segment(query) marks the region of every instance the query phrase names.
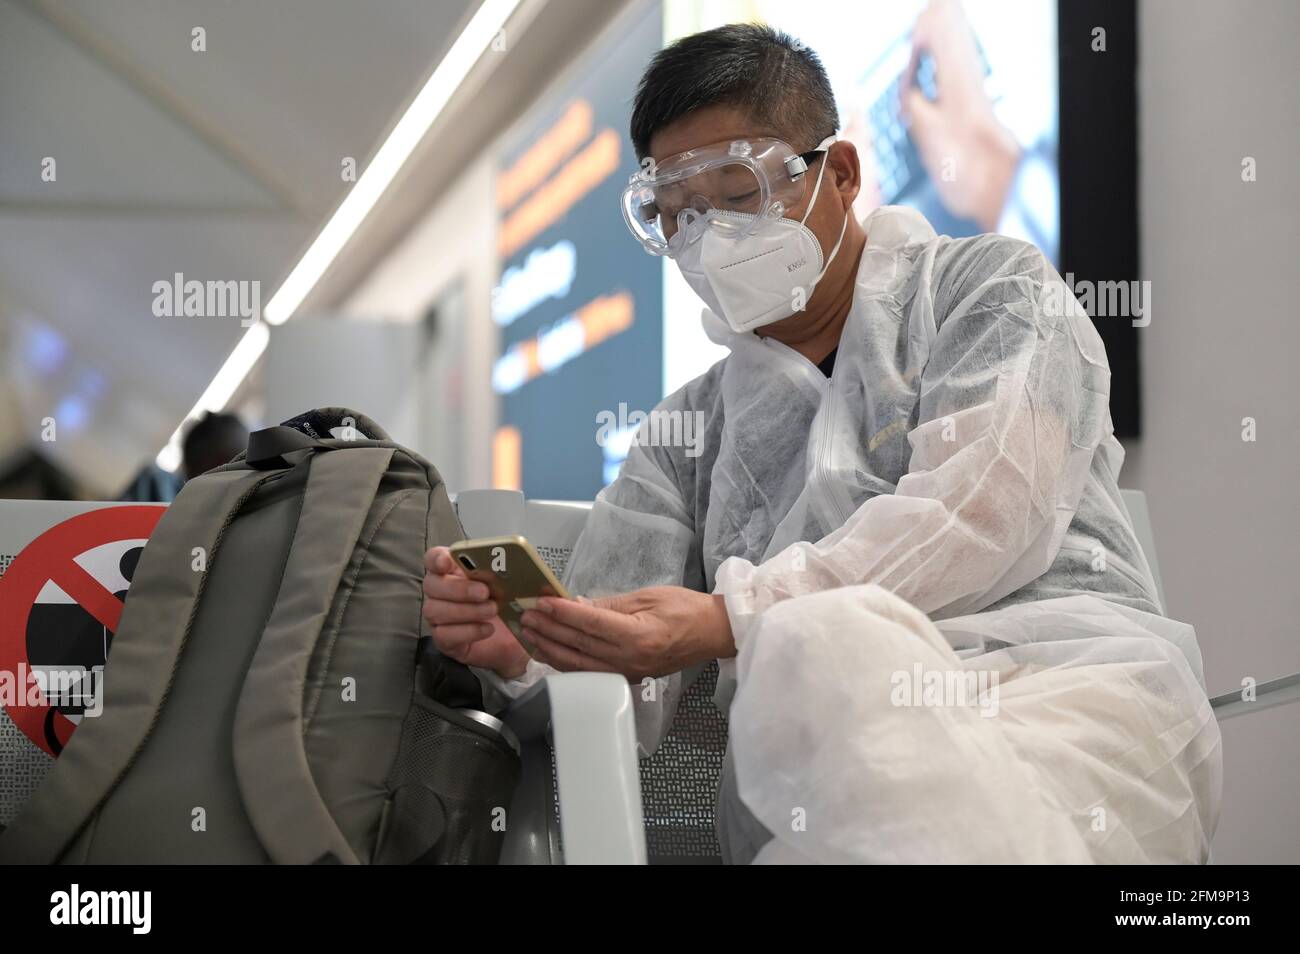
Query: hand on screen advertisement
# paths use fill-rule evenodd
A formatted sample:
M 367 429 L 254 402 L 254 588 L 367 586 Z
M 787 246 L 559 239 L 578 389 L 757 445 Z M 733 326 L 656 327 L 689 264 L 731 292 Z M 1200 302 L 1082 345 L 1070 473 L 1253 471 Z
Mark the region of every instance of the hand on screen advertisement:
M 926 169 L 945 207 L 955 215 L 974 220 L 986 232 L 996 228 L 1020 159 L 1021 149 L 1009 130 L 997 118 L 984 88 L 984 78 L 973 33 L 958 0 L 932 0 L 914 25 L 912 57 L 900 87 L 902 113 Z M 914 81 L 922 53 L 933 58 L 937 96 L 933 101 L 927 98 Z

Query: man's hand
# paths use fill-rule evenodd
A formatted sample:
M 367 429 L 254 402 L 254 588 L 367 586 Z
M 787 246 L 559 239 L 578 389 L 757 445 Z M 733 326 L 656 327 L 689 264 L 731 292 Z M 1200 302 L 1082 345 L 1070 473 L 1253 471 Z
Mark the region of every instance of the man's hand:
M 524 672 L 530 657 L 498 616 L 496 604 L 488 599 L 489 591 L 486 583 L 470 580 L 446 547 L 434 547 L 425 554 L 425 565 L 423 615 L 430 628 L 434 644 L 443 654 L 464 664 L 492 670 L 504 678 L 516 678 Z
M 993 106 L 983 88 L 984 78 L 973 33 L 957 0 L 933 0 L 917 19 L 913 32 L 913 53 L 901 89 L 901 109 L 922 161 L 945 206 L 953 214 L 972 219 L 986 232 L 996 228 L 1021 156 L 1020 146 L 994 113 Z M 936 102 L 929 101 L 912 80 L 922 51 L 934 59 L 937 94 Z
M 671 674 L 696 663 L 735 655 L 736 651 L 722 597 L 703 594 L 681 587 L 666 586 L 648 588 L 590 603 L 549 597 L 539 600 L 538 608 L 523 613 L 523 637 L 538 647 L 537 658 L 562 671 L 578 670 L 617 672 L 634 681 Z

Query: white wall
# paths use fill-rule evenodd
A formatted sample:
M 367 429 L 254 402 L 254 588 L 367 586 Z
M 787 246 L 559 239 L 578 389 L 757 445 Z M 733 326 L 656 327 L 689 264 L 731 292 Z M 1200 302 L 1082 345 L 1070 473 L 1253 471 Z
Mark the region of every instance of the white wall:
M 456 309 L 463 320 L 464 363 L 462 369 L 465 405 L 461 422 L 462 454 L 455 464 L 458 481 L 445 474 L 453 489 L 491 487 L 491 439 L 496 423 L 495 395 L 488 386 L 497 340 L 496 328 L 490 317 L 491 290 L 497 279 L 494 167 L 489 149 L 484 158 L 466 170 L 414 230 L 401 240 L 338 310 L 344 315 L 402 321 L 421 320 L 428 305 L 459 281 L 463 281 L 464 309 Z M 450 472 L 453 461 L 433 459 L 434 465 Z
M 1131 450 L 1121 483 L 1147 490 L 1170 614 L 1197 626 L 1211 694 L 1239 687 L 1244 676 L 1263 680 L 1300 669 L 1300 374 L 1300 320 L 1293 295 L 1300 244 L 1300 99 L 1300 75 L 1294 45 L 1300 34 L 1300 5 L 1291 0 L 1143 0 L 1140 16 L 1140 172 L 1143 277 L 1152 281 L 1153 321 L 1142 333 L 1145 415 L 1143 438 Z M 1220 862 L 1300 862 L 1300 704 L 1237 718 L 1224 724 L 1225 804 L 1214 853 Z M 1240 164 L 1246 155 L 1257 159 L 1258 181 L 1243 183 Z M 1256 418 L 1258 441 L 1242 442 L 1242 420 Z
M 412 322 L 382 322 L 314 317 L 312 321 L 292 322 L 273 327 L 264 360 L 265 419 L 281 422 L 316 407 L 341 406 L 371 417 L 396 441 L 425 454 L 428 447 L 420 428 L 424 350 L 420 325 Z

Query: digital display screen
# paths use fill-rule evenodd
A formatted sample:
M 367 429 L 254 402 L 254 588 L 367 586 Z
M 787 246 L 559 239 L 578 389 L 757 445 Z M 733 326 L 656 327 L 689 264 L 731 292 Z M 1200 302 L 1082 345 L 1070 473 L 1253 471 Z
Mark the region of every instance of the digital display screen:
M 501 274 L 493 293 L 492 316 L 500 331 L 501 345 L 493 366 L 492 386 L 501 404 L 493 446 L 494 486 L 522 489 L 529 498 L 590 499 L 616 475 L 631 439 L 627 409 L 651 410 L 662 397 L 662 274 L 660 261 L 645 254 L 630 236 L 619 212 L 619 195 L 638 165 L 627 134 L 632 99 L 641 71 L 662 43 L 662 13 L 653 7 L 605 48 L 596 50 L 511 133 L 500 157 L 496 193 Z

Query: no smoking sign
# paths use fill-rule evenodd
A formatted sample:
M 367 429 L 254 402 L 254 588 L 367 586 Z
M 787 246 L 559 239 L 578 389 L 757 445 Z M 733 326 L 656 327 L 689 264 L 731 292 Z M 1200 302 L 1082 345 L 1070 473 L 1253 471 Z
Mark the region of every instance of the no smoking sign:
M 23 548 L 0 578 L 0 678 L 10 683 L 0 697 L 11 719 L 33 743 L 56 757 L 74 731 L 82 709 L 81 703 L 44 697 L 33 669 L 88 672 L 104 664 L 123 609 L 123 600 L 141 550 L 166 508 L 144 504 L 105 507 L 76 515 L 48 529 Z M 101 680 L 91 680 L 90 685 L 99 692 Z

